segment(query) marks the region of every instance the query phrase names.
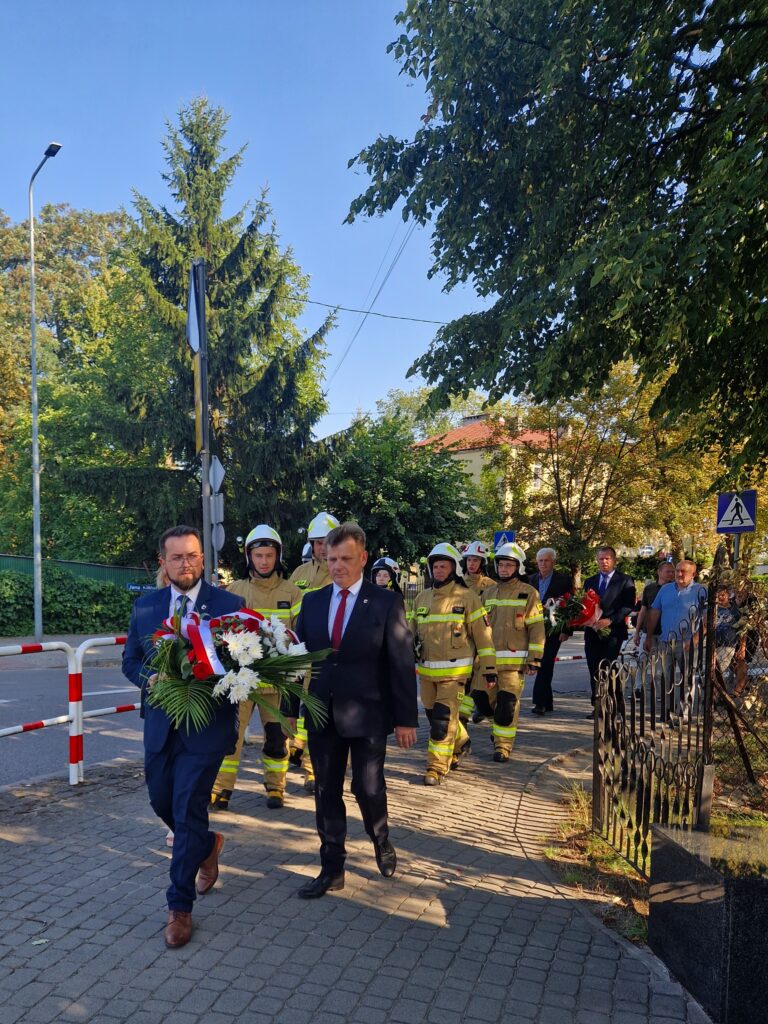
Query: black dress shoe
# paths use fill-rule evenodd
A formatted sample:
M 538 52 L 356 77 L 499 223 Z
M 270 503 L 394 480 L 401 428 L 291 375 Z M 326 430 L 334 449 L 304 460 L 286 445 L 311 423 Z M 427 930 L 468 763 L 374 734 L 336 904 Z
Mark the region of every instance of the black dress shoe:
M 535 715 L 541 716 L 545 716 L 545 710 L 542 706 L 534 705 L 531 709 L 531 713 Z
M 395 849 L 390 842 L 387 840 L 382 843 L 375 846 L 375 853 L 377 865 L 382 876 L 389 878 L 393 876 L 395 872 L 397 863 L 397 857 Z
M 298 890 L 296 895 L 300 898 L 305 899 L 313 899 L 322 897 L 327 891 L 337 891 L 343 889 L 345 885 L 345 876 L 343 871 L 335 875 L 322 873 L 316 878 L 306 883 Z

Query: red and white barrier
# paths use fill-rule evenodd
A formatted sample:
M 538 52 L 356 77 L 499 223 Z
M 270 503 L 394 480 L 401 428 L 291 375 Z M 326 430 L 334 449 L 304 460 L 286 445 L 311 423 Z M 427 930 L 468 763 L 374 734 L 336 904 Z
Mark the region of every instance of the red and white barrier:
M 563 662 L 570 661 L 585 660 L 585 655 L 579 655 L 575 656 L 570 656 L 556 657 L 554 662 Z
M 0 657 L 53 652 L 65 652 L 67 658 L 68 678 L 68 714 L 57 717 L 0 729 L 0 737 L 33 731 L 51 726 L 69 723 L 69 781 L 72 786 L 84 781 L 83 758 L 83 720 L 87 718 L 140 709 L 140 703 L 83 712 L 83 660 L 86 653 L 95 647 L 122 646 L 126 641 L 125 635 L 116 637 L 90 638 L 75 648 L 63 641 L 53 641 L 36 644 L 13 645 L 0 648 Z

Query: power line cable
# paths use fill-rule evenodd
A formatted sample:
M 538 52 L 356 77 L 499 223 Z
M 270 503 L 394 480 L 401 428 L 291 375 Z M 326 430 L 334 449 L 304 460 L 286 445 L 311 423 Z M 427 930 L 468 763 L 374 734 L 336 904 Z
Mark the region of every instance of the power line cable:
M 326 387 L 329 387 L 345 360 L 368 318 L 374 305 L 395 268 L 416 226 L 415 220 L 411 225 L 402 242 L 396 252 L 389 267 L 370 304 L 369 308 L 365 311 L 360 323 L 354 333 L 332 373 L 328 379 Z
M 374 316 L 382 318 L 442 326 L 447 324 L 447 322 L 401 315 L 388 314 L 364 309 L 348 307 L 337 304 L 332 304 L 309 299 L 303 299 L 308 304 L 312 304 L 331 309 Z

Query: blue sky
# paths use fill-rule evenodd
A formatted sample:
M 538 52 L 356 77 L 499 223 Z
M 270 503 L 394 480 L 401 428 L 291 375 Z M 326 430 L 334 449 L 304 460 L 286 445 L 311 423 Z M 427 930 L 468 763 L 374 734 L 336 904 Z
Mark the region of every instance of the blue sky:
M 49 141 L 60 141 L 63 150 L 37 178 L 34 203 L 60 202 L 101 211 L 129 205 L 134 186 L 156 202 L 166 202 L 161 144 L 167 120 L 195 96 L 204 95 L 230 113 L 229 149 L 248 143 L 244 163 L 230 196 L 233 210 L 268 186 L 281 243 L 292 248 L 299 264 L 310 277 L 310 298 L 362 308 L 388 248 L 385 270 L 408 229 L 398 214 L 342 225 L 350 202 L 368 183 L 364 174 L 347 169 L 347 160 L 382 132 L 411 137 L 426 106 L 422 87 L 403 77 L 385 47 L 400 32 L 393 19 L 402 4 L 388 0 L 224 0 L 215 5 L 197 0 L 71 0 L 7 2 L 0 7 L 4 57 L 0 71 L 2 130 L 0 137 L 0 206 L 14 221 L 26 218 L 26 183 Z M 358 409 L 371 410 L 390 388 L 416 386 L 404 379 L 409 363 L 429 346 L 436 327 L 370 317 L 327 389 L 331 412 L 318 427 L 320 437 L 346 425 Z M 429 231 L 415 231 L 375 305 L 376 311 L 443 321 L 481 305 L 470 288 L 444 294 L 439 279 L 428 280 Z M 332 375 L 362 318 L 342 313 L 328 343 L 327 375 Z M 310 306 L 303 322 L 310 328 L 320 323 L 324 310 Z

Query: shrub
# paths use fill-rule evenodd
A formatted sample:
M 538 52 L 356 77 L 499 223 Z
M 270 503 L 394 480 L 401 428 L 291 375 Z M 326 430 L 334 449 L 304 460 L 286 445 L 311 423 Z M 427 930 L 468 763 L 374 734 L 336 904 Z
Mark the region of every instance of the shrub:
M 43 623 L 46 634 L 83 633 L 106 633 L 125 632 L 128 627 L 132 605 L 136 595 L 112 583 L 97 581 L 78 576 L 58 566 L 43 565 Z M 33 591 L 32 576 L 3 570 L 0 574 L 0 636 L 20 636 L 32 633 L 34 628 Z

